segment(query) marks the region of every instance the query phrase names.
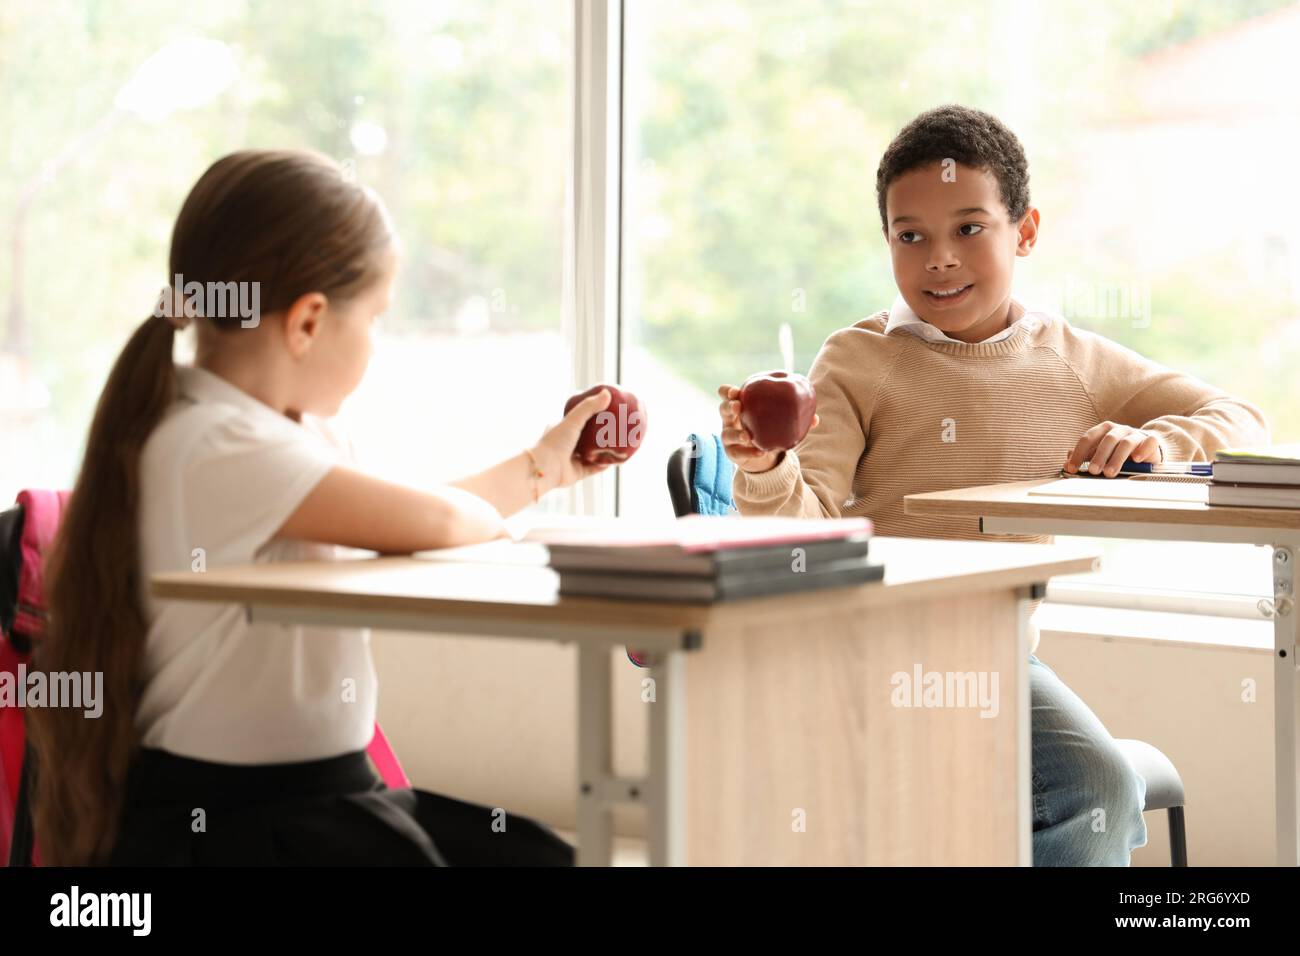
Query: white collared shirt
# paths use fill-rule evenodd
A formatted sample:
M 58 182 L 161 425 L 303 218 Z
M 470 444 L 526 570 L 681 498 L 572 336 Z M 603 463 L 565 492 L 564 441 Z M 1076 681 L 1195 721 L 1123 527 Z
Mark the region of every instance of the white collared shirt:
M 177 366 L 178 398 L 149 437 L 141 455 L 140 525 L 142 600 L 148 622 L 144 667 L 145 687 L 135 720 L 143 745 L 198 759 L 241 764 L 308 761 L 365 749 L 373 733 L 377 684 L 370 653 L 370 630 L 249 623 L 241 605 L 151 600 L 146 587 L 150 576 L 163 571 L 191 571 L 282 560 L 336 559 L 346 548 L 272 537 L 331 468 L 352 461 L 350 446 L 329 424 L 306 414 L 298 424 L 212 372 L 193 366 Z
M 970 344 L 949 336 L 936 327 L 926 322 L 915 313 L 900 294 L 896 297 L 888 315 L 888 320 L 884 331 L 887 336 L 895 329 L 902 328 L 928 341 Z M 1007 338 L 1024 328 L 1031 331 L 1047 317 L 1047 313 L 1026 308 L 1023 314 L 1004 329 L 977 344 L 992 344 Z

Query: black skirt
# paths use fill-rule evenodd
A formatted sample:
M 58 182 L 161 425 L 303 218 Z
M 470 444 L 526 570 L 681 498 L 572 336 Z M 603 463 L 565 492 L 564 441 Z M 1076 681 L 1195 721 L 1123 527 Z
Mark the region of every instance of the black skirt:
M 417 789 L 388 789 L 375 775 L 363 751 L 311 762 L 263 765 L 231 765 L 191 759 L 155 749 L 141 749 L 132 763 L 116 843 L 108 864 L 117 866 L 330 865 L 484 865 L 573 866 L 573 848 L 549 829 L 529 819 Z

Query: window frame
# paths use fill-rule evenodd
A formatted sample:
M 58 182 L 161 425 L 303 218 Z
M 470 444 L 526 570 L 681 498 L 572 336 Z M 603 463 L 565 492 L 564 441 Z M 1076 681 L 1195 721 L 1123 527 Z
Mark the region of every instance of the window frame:
M 573 101 L 574 148 L 569 195 L 565 307 L 572 320 L 568 327 L 574 349 L 575 385 L 600 381 L 619 381 L 623 365 L 624 321 L 623 243 L 624 239 L 623 181 L 628 144 L 624 95 L 625 0 L 574 0 Z M 1049 585 L 1048 601 L 1125 610 L 1157 610 L 1210 616 L 1265 619 L 1263 584 L 1258 595 L 1213 594 L 1144 586 L 1072 581 Z M 619 469 L 612 469 L 574 487 L 567 509 L 573 513 L 611 516 L 621 514 Z

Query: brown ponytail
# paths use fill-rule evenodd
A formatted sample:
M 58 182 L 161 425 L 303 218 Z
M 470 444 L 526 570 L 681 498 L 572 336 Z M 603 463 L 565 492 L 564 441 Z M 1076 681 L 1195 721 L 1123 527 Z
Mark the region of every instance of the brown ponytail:
M 94 720 L 76 708 L 42 707 L 27 712 L 28 736 L 35 756 L 32 797 L 34 828 L 43 864 L 80 865 L 106 862 L 114 842 L 128 767 L 138 744 L 134 717 L 143 686 L 143 660 L 149 623 L 143 610 L 139 527 L 140 461 L 144 444 L 175 398 L 174 329 L 168 319 L 150 316 L 134 331 L 113 367 L 94 413 L 81 468 L 46 565 L 48 627 L 34 657 L 36 671 L 103 673 L 103 710 Z M 217 160 L 193 187 L 180 212 L 172 236 L 168 282 L 179 273 L 188 282 L 258 282 L 263 320 L 287 309 L 301 295 L 318 290 L 341 304 L 364 292 L 379 275 L 381 258 L 394 241 L 387 214 L 372 192 L 348 181 L 337 164 L 320 154 L 303 151 L 242 151 Z M 195 318 L 219 348 L 224 337 L 241 334 L 240 315 Z
M 47 562 L 47 603 L 51 610 L 51 626 L 37 651 L 36 668 L 48 672 L 103 672 L 105 706 L 99 719 L 88 719 L 80 709 L 53 707 L 28 711 L 28 733 L 37 758 L 32 810 L 43 862 L 58 865 L 98 861 L 111 846 L 111 828 L 135 739 L 133 725 L 146 627 L 136 590 L 139 585 L 139 545 L 136 524 L 140 450 L 172 399 L 175 379 L 172 361 L 173 327 L 166 319 L 149 317 L 134 332 L 111 371 L 94 416 L 81 473 Z M 97 558 L 96 552 L 111 552 L 112 559 Z

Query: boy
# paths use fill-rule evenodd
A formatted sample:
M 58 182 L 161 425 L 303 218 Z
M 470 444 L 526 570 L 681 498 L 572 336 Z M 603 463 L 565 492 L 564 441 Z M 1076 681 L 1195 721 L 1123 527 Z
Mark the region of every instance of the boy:
M 1030 255 L 1041 217 L 1029 201 L 1027 160 L 1016 136 L 988 113 L 950 104 L 924 112 L 903 128 L 883 155 L 877 174 L 877 202 L 899 292 L 891 308 L 830 335 L 809 371 L 818 399 L 817 419 L 802 443 L 788 452 L 760 452 L 739 421 L 739 389 L 720 386 L 723 448 L 736 466 L 733 499 L 741 515 L 868 516 L 880 535 L 982 539 L 976 518 L 905 516 L 902 499 L 906 494 L 1055 476 L 1061 467 L 1113 477 L 1127 457 L 1136 461 L 1207 460 L 1222 446 L 1268 443 L 1268 425 L 1259 409 L 1096 334 L 1073 328 L 1059 314 L 1027 310 L 1011 296 L 1014 259 Z M 1098 718 L 1032 651 L 1038 646 L 1035 626 L 1030 660 L 1034 865 L 1128 865 L 1131 850 L 1145 844 L 1144 781 L 1135 774 Z M 1104 832 L 1093 832 L 1093 810 L 1106 809 Z M 1004 540 L 1048 541 L 1043 536 L 1007 536 Z

